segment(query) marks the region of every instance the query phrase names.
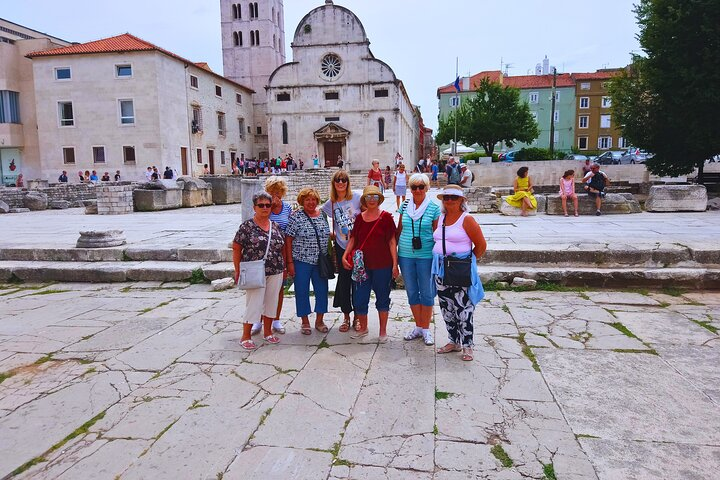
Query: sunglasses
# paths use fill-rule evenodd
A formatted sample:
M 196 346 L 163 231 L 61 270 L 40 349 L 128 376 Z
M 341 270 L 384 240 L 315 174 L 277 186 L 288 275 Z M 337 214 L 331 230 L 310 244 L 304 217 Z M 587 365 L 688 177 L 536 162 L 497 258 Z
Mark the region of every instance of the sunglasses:
M 455 201 L 459 199 L 460 197 L 461 196 L 453 195 L 443 195 L 442 197 L 443 201 Z
M 371 195 L 366 195 L 365 197 L 366 201 L 379 201 L 379 195 L 373 194 Z
M 349 179 L 345 178 L 339 178 L 334 180 L 337 183 L 348 183 Z
M 259 208 L 271 208 L 272 205 L 270 204 L 259 204 L 261 203 L 254 205 Z
M 421 191 L 425 189 L 425 185 L 423 184 L 419 184 L 421 185 L 413 185 L 409 188 L 414 191 L 417 190 L 421 190 Z

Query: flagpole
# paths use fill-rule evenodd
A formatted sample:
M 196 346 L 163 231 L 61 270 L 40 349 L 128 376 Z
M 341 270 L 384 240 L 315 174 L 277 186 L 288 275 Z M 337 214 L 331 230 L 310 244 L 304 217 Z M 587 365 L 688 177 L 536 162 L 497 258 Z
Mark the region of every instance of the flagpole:
M 454 140 L 452 148 L 453 157 L 457 157 L 457 117 L 459 109 L 459 93 L 456 87 L 456 91 L 455 95 L 456 99 L 455 105 L 454 126 Z M 456 83 L 459 76 L 459 57 L 456 57 Z

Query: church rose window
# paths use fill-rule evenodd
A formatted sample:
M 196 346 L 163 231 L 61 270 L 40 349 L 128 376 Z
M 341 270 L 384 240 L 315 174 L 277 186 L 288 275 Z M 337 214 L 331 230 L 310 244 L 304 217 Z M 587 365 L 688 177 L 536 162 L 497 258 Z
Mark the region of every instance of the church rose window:
M 339 57 L 333 54 L 328 54 L 322 59 L 321 66 L 322 74 L 331 79 L 337 76 L 340 72 L 341 65 L 341 61 Z

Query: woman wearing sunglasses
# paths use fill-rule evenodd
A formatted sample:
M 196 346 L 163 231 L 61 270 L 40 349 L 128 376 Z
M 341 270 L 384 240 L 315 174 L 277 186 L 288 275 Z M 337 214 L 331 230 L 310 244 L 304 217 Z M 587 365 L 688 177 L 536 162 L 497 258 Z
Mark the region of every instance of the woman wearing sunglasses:
M 412 198 L 401 205 L 399 211 L 400 216 L 396 234 L 398 241 L 398 263 L 402 273 L 409 304 L 416 326 L 404 336 L 405 341 L 422 338 L 427 346 L 435 344 L 430 327 L 435 294 L 434 282 L 431 274 L 434 243 L 433 232 L 436 228 L 441 208 L 427 196 L 430 182 L 426 174 L 416 173 L 410 177 L 409 184 Z
M 368 335 L 368 313 L 371 290 L 375 293 L 376 299 L 375 305 L 379 315 L 379 343 L 387 342 L 387 334 L 386 330 L 390 304 L 390 282 L 399 275 L 397 260 L 396 227 L 391 214 L 380 209 L 384 198 L 379 188 L 372 185 L 365 187 L 360 201 L 365 210 L 357 217 L 345 252 L 342 258 L 345 269 L 354 269 L 352 273 L 354 286 L 353 303 L 359 322 L 359 331 L 352 335 L 351 338 L 360 338 Z M 363 255 L 354 252 L 359 249 Z
M 476 261 L 485 253 L 487 245 L 482 230 L 474 218 L 468 214 L 463 189 L 456 185 L 448 185 L 438 197 L 442 202 L 442 212 L 433 235 L 435 242 L 433 249 L 434 256 L 432 269 L 435 279 L 440 308 L 448 331 L 449 343 L 436 351 L 440 354 L 455 352 L 462 352 L 462 361 L 473 361 L 473 317 L 475 306 L 485 296 L 477 272 Z M 469 271 L 467 281 L 470 286 L 455 286 L 445 271 L 445 256 L 455 260 L 470 259 Z
M 333 231 L 330 237 L 334 239 L 334 247 L 338 269 L 338 278 L 335 289 L 333 304 L 334 308 L 340 308 L 344 316 L 343 322 L 339 328 L 339 332 L 347 332 L 350 328 L 350 315 L 353 311 L 351 270 L 344 267 L 342 260 L 357 216 L 360 212 L 360 194 L 352 192 L 350 185 L 350 181 L 347 171 L 341 169 L 335 172 L 331 180 L 330 193 L 330 198 L 320 209 L 333 221 Z M 356 315 L 353 321 L 353 330 L 357 331 L 359 327 Z
M 251 328 L 257 318 L 262 318 L 265 341 L 271 344 L 277 344 L 280 340 L 272 334 L 272 322 L 276 315 L 278 303 L 278 296 L 281 290 L 286 263 L 284 243 L 284 235 L 278 224 L 270 220 L 270 214 L 272 202 L 272 196 L 265 192 L 259 192 L 253 196 L 254 217 L 241 224 L 235 236 L 233 244 L 233 259 L 236 284 L 239 277 L 241 261 L 257 261 L 265 258 L 265 287 L 246 290 L 246 305 L 241 346 L 247 350 L 255 350 L 258 346 L 251 340 Z M 268 249 L 268 241 L 270 237 L 270 245 Z

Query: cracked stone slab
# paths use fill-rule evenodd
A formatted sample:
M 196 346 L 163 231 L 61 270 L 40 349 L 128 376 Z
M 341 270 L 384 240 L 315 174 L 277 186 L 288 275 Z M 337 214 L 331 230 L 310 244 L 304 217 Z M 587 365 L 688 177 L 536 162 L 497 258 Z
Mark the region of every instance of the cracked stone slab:
M 697 346 L 679 345 L 675 346 L 665 345 L 658 345 L 658 351 L 662 359 L 672 366 L 685 378 L 713 400 L 716 404 L 720 406 L 720 371 L 717 364 L 720 353 L 719 349 L 708 346 Z
M 618 292 L 606 292 L 590 291 L 585 293 L 593 301 L 600 304 L 623 305 L 657 306 L 659 306 L 659 302 L 648 295 L 643 295 L 638 293 Z
M 434 435 L 430 433 L 422 435 L 396 436 L 371 439 L 363 442 L 343 445 L 340 451 L 339 457 L 353 464 L 368 466 L 374 466 L 386 468 L 407 469 L 418 471 L 432 472 L 434 468 L 433 456 L 434 444 Z
M 286 480 L 290 479 L 303 480 L 313 480 L 327 478 L 331 467 L 332 457 L 331 453 L 288 448 L 258 446 L 245 450 L 238 455 L 223 476 L 223 480 Z
M 334 467 L 331 472 L 329 479 L 356 480 L 431 480 L 435 477 L 429 472 L 422 472 L 415 470 L 404 470 L 371 466 L 358 465 L 354 465 L 350 467 Z
M 643 341 L 653 344 L 681 344 L 700 345 L 709 340 L 717 336 L 704 328 L 688 320 L 684 315 L 672 312 L 666 312 L 650 314 L 639 312 L 619 312 L 614 312 L 618 320 Z
M 435 462 L 438 469 L 485 474 L 503 471 L 503 468 L 499 461 L 490 452 L 492 446 L 487 444 L 483 444 L 459 442 L 437 441 L 435 449 Z
M 113 326 L 84 340 L 67 347 L 65 351 L 74 352 L 92 352 L 119 349 L 127 349 L 131 348 L 143 340 L 177 322 L 178 318 L 149 318 L 135 317 L 127 320 L 122 320 Z

